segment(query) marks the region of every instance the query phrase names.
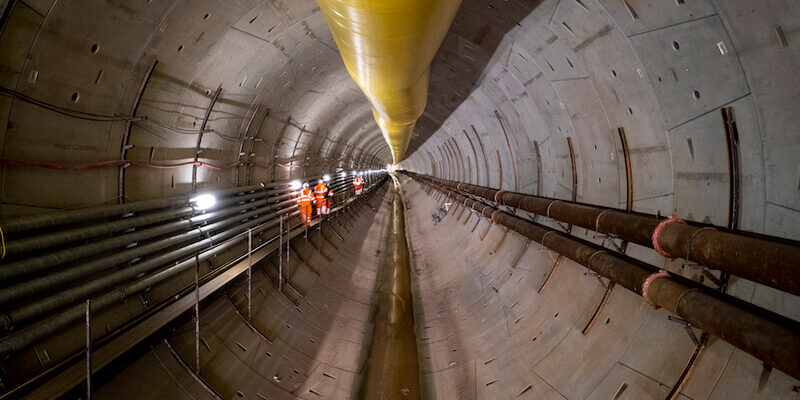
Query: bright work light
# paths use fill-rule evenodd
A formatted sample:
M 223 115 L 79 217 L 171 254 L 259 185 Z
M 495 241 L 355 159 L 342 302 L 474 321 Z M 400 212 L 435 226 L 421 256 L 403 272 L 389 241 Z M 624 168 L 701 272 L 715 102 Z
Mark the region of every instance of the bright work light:
M 203 194 L 190 199 L 191 202 L 195 203 L 195 208 L 199 210 L 206 210 L 212 207 L 216 204 L 216 199 L 213 195 L 209 194 Z

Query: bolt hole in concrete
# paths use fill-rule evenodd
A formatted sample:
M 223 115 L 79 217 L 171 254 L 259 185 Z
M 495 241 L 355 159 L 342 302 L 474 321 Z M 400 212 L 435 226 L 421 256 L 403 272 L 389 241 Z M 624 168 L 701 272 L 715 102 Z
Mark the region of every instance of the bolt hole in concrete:
M 210 16 L 209 12 L 208 14 L 207 12 L 203 17 L 204 20 L 208 19 Z
M 183 45 L 179 45 L 178 50 L 176 51 L 181 52 L 182 52 L 184 48 L 184 46 Z
M 80 94 L 78 92 L 74 92 L 71 97 L 71 99 L 73 103 L 77 103 L 78 102 L 80 98 Z
M 700 94 L 699 91 L 695 90 L 696 91 L 693 91 L 692 95 L 695 100 L 698 100 L 700 98 Z
M 633 112 L 632 108 L 629 107 L 628 110 L 629 115 L 633 115 Z
M 678 50 L 680 49 L 680 45 L 677 41 L 673 41 L 672 45 L 673 49 L 677 51 Z
M 93 54 L 97 54 L 99 52 L 99 48 L 100 49 L 98 44 L 93 44 L 91 47 L 91 53 Z

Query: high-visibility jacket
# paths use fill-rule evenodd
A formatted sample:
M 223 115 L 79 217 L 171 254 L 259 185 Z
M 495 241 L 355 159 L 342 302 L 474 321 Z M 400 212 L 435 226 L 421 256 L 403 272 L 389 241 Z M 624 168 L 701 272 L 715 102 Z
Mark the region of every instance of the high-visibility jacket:
M 297 200 L 297 204 L 302 206 L 306 205 L 310 206 L 312 201 L 314 200 L 314 196 L 311 190 L 312 189 L 302 189 L 298 194 Z
M 362 188 L 364 183 L 364 179 L 360 176 L 357 176 L 353 182 L 353 184 L 354 186 L 357 191 L 361 191 Z
M 303 221 L 305 224 L 310 226 L 311 222 L 312 204 L 314 199 L 314 195 L 311 189 L 302 189 L 299 193 L 296 201 L 299 206 L 299 211 Z
M 327 197 L 333 196 L 333 192 L 328 188 L 324 182 L 319 182 L 316 186 L 314 190 L 314 194 L 316 199 L 318 203 Z

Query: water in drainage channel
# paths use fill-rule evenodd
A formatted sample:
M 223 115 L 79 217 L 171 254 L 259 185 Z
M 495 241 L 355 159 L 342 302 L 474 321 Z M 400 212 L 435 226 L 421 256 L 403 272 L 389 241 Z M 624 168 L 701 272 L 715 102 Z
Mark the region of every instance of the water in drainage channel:
M 372 343 L 365 369 L 365 373 L 360 398 L 367 399 L 421 399 L 417 345 L 414 328 L 409 251 L 406 239 L 404 207 L 399 181 L 394 178 L 394 192 L 392 208 L 392 226 L 386 242 L 387 256 L 383 258 L 379 273 L 380 284 L 377 314 L 375 318 Z

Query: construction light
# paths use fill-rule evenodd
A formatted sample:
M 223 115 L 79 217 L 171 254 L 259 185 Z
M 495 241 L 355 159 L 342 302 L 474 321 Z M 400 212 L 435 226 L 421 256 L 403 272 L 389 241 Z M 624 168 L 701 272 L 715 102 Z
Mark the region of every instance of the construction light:
M 295 191 L 300 190 L 302 187 L 302 182 L 298 180 L 295 180 L 290 183 L 291 185 L 291 189 Z
M 195 203 L 195 209 L 200 210 L 206 210 L 212 207 L 216 204 L 216 199 L 214 195 L 208 194 L 203 194 L 190 199 L 191 202 Z
M 326 174 L 323 176 L 323 180 L 326 182 L 329 182 L 331 178 L 330 175 Z

